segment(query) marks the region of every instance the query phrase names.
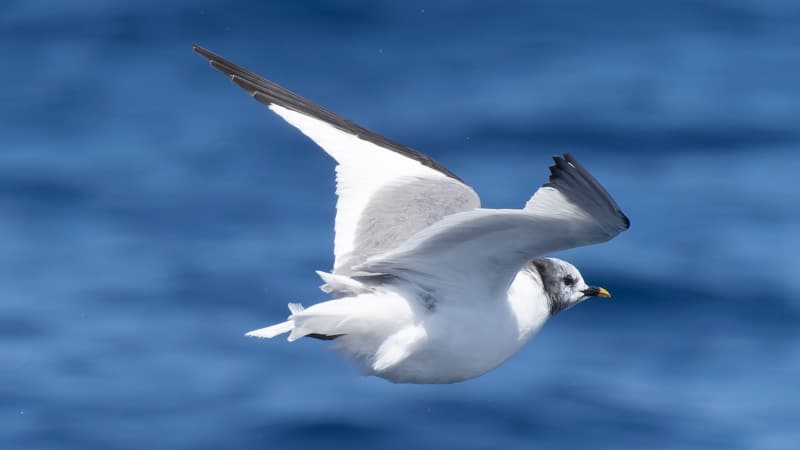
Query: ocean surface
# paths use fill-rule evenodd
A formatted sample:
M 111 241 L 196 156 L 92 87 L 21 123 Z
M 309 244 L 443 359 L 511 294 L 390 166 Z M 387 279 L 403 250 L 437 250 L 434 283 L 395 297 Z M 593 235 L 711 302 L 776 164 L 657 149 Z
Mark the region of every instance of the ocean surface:
M 0 449 L 218 449 L 800 449 L 800 3 L 794 0 L 611 1 L 407 2 L 389 1 L 42 1 L 6 0 L 0 11 Z M 242 333 L 284 319 L 288 301 L 323 301 L 314 270 L 331 268 L 335 206 L 333 162 L 311 142 L 251 99 L 190 51 L 192 42 L 203 45 L 393 139 L 426 152 L 476 188 L 487 207 L 520 207 L 546 178 L 550 156 L 569 150 L 599 178 L 631 219 L 631 229 L 610 242 L 559 254 L 579 266 L 587 279 L 612 291 L 613 301 L 590 301 L 554 318 L 522 353 L 484 377 L 453 385 L 399 385 L 363 376 L 319 341 L 258 341 Z

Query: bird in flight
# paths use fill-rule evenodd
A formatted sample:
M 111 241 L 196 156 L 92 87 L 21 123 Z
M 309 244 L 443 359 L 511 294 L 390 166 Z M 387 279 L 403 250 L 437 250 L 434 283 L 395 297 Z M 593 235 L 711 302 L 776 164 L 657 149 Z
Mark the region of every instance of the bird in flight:
M 495 368 L 519 351 L 551 317 L 591 297 L 611 297 L 606 289 L 588 285 L 573 264 L 543 255 L 563 250 L 607 241 L 628 228 L 630 223 L 611 196 L 588 171 L 569 154 L 555 157 L 548 181 L 537 190 L 522 209 L 482 209 L 477 193 L 456 175 L 422 153 L 387 139 L 197 45 L 192 49 L 258 101 L 309 137 L 336 161 L 337 211 L 335 221 L 334 262 L 330 273 L 319 271 L 323 290 L 331 299 L 306 307 L 294 302 L 287 305 L 291 313 L 284 322 L 248 332 L 248 336 L 270 338 L 287 333 L 289 342 L 305 337 L 331 341 L 336 350 L 358 363 L 364 373 L 400 383 L 451 383 L 475 378 Z

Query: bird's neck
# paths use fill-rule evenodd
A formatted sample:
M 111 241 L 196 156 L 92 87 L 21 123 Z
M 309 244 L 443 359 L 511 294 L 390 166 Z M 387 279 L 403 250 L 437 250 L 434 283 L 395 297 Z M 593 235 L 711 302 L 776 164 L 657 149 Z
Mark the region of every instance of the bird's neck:
M 550 317 L 549 302 L 542 286 L 542 282 L 539 276 L 535 271 L 524 268 L 516 276 L 508 292 L 508 301 L 517 320 L 520 340 L 526 341 L 532 337 Z

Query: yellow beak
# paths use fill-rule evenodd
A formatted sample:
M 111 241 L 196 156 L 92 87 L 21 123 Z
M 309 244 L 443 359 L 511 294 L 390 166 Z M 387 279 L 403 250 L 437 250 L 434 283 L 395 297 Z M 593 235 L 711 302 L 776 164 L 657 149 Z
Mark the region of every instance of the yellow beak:
M 589 287 L 583 291 L 584 295 L 588 296 L 592 296 L 604 298 L 611 298 L 610 292 L 604 288 L 600 287 Z

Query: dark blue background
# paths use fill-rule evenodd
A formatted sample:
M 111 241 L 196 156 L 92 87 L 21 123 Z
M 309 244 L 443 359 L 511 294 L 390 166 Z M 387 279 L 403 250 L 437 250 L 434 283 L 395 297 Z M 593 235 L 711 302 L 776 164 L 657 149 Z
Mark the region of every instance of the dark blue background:
M 797 271 L 800 229 L 800 6 L 795 0 L 467 2 L 384 1 L 344 2 L 105 1 L 43 2 L 5 0 L 0 17 L 0 446 L 4 449 L 254 449 L 289 448 L 796 449 L 800 438 L 800 303 Z M 304 137 L 241 92 L 190 50 L 195 41 L 394 139 L 427 152 L 476 187 L 487 207 L 520 207 L 546 176 L 550 155 L 570 150 L 606 185 L 632 220 L 632 229 L 611 242 L 566 253 L 590 281 L 610 288 L 615 300 L 588 302 L 554 319 L 522 354 L 484 377 L 452 386 L 395 385 L 361 375 L 318 342 L 256 341 L 241 333 L 285 318 L 287 302 L 323 300 L 314 270 L 331 267 L 334 201 L 333 162 Z

